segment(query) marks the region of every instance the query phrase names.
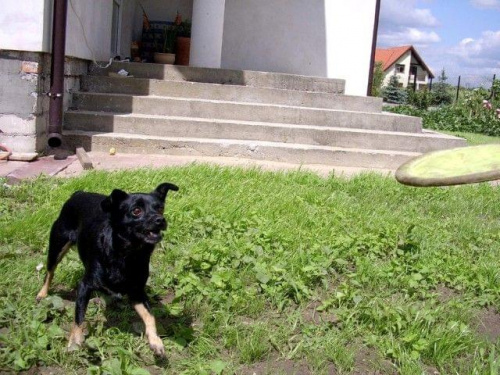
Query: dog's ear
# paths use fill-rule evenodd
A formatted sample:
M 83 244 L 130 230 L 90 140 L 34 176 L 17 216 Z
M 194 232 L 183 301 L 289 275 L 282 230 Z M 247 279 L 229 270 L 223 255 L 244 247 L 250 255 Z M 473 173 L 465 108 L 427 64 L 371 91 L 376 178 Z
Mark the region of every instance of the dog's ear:
M 180 190 L 179 189 L 176 185 L 169 183 L 162 183 L 152 192 L 163 201 L 164 201 L 166 197 L 169 190 L 176 191 Z
M 111 195 L 105 198 L 101 203 L 101 207 L 104 212 L 110 212 L 112 208 L 112 207 L 117 205 L 124 200 L 129 196 L 126 192 L 123 191 L 118 189 L 114 189 L 111 194 Z

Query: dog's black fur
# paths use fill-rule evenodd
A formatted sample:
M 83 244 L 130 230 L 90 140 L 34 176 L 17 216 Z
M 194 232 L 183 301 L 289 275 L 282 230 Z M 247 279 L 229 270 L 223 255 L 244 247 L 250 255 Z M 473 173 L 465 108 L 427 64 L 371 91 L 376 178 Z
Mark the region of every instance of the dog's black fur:
M 37 301 L 46 296 L 57 265 L 72 245 L 77 244 L 80 257 L 85 267 L 85 273 L 78 286 L 75 314 L 75 320 L 69 341 L 69 347 L 80 346 L 83 342 L 82 324 L 92 291 L 102 291 L 112 294 L 128 295 L 136 310 L 144 321 L 150 346 L 156 354 L 164 355 L 163 343 L 157 335 L 154 318 L 151 314 L 145 287 L 149 274 L 149 266 L 150 258 L 155 246 L 162 238 L 162 232 L 168 227 L 163 212 L 166 195 L 169 190 L 178 191 L 176 184 L 162 183 L 151 194 L 141 193 L 129 193 L 116 189 L 108 196 L 94 193 L 76 192 L 63 206 L 59 216 L 52 226 L 50 237 L 47 262 L 47 273 L 44 284 L 37 297 Z

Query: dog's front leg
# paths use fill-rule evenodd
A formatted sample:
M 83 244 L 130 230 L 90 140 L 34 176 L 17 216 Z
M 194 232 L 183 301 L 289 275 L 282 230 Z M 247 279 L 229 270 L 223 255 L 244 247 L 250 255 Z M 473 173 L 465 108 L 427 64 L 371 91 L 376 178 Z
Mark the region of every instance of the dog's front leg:
M 75 320 L 72 327 L 69 339 L 68 350 L 76 350 L 82 345 L 84 341 L 83 324 L 86 311 L 92 290 L 94 290 L 83 280 L 79 283 L 75 311 Z
M 150 313 L 149 308 L 147 302 L 143 303 L 135 303 L 134 308 L 143 321 L 145 325 L 145 331 L 148 341 L 150 347 L 156 355 L 163 356 L 165 355 L 165 351 L 163 343 L 161 339 L 157 333 L 155 320 L 154 316 Z

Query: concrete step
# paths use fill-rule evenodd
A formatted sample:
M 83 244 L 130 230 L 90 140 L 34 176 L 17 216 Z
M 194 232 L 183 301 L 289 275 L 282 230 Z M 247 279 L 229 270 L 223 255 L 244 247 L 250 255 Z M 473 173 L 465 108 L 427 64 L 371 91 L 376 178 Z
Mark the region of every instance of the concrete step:
M 421 132 L 421 118 L 386 113 L 376 113 L 313 108 L 267 104 L 233 102 L 225 101 L 148 96 L 134 96 L 121 94 L 75 93 L 73 97 L 73 106 L 79 110 L 142 114 L 228 120 L 253 121 L 308 125 L 352 128 L 404 132 Z
M 373 150 L 284 143 L 276 142 L 241 140 L 197 138 L 164 137 L 121 133 L 104 133 L 73 131 L 64 131 L 65 141 L 69 147 L 83 146 L 87 151 L 107 151 L 112 147 L 116 148 L 120 153 L 157 154 L 227 157 L 234 157 L 258 160 L 264 160 L 302 164 L 316 164 L 357 167 L 393 169 L 420 153 L 409 152 Z
M 114 62 L 111 66 L 105 69 L 95 68 L 92 75 L 107 75 L 111 72 L 116 73 L 122 69 L 124 69 L 136 78 L 145 78 L 176 81 L 180 81 L 199 82 L 272 88 L 292 90 L 322 92 L 341 94 L 345 93 L 345 81 L 340 79 L 332 79 L 320 77 L 314 77 L 280 73 L 249 71 L 244 71 L 224 69 L 204 68 L 182 66 L 145 63 L 130 63 Z
M 82 78 L 82 90 L 87 92 L 104 93 L 112 93 L 134 95 L 148 95 L 211 100 L 215 100 L 254 103 L 307 107 L 369 112 L 382 112 L 382 99 L 373 97 L 360 97 L 318 92 L 279 89 L 231 85 L 176 81 L 168 81 L 155 79 L 123 78 L 100 76 L 87 76 Z
M 198 138 L 265 141 L 285 143 L 291 143 L 367 149 L 407 151 L 422 153 L 441 149 L 465 146 L 465 139 L 432 132 L 418 133 L 396 132 L 390 132 L 319 126 L 296 125 L 248 121 L 242 121 L 185 117 L 142 115 L 135 114 L 117 115 L 112 113 L 77 111 L 70 111 L 65 114 L 65 129 L 96 132 L 111 132 L 148 135 L 149 136 L 190 137 L 194 135 Z

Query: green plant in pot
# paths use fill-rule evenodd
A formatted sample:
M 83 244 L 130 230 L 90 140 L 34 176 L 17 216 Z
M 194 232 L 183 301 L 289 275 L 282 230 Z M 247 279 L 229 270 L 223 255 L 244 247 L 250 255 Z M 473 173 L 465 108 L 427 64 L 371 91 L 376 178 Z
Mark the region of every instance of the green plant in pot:
M 177 30 L 175 26 L 165 26 L 162 36 L 161 42 L 159 44 L 155 39 L 155 49 L 154 58 L 155 62 L 159 63 L 168 64 L 173 64 L 175 60 L 175 56 L 174 52 Z

